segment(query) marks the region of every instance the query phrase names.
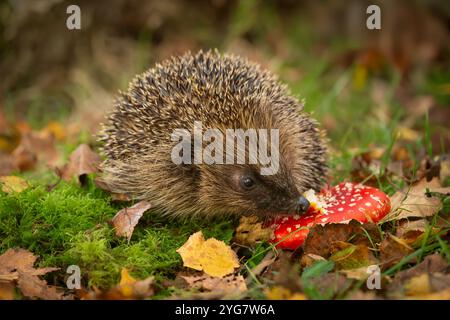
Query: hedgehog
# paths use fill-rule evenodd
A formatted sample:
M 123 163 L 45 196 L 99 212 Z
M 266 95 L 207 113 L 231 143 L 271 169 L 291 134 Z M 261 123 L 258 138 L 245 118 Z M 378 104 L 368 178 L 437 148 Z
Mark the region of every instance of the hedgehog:
M 319 190 L 327 172 L 325 138 L 316 120 L 303 110 L 304 103 L 292 95 L 286 85 L 280 82 L 276 76 L 256 63 L 232 54 L 222 54 L 215 50 L 193 54 L 189 52 L 166 60 L 134 78 L 130 83 L 126 92 L 120 92 L 114 107 L 104 124 L 99 138 L 105 159 L 101 166 L 102 180 L 112 192 L 127 195 L 137 200 L 146 200 L 151 203 L 154 209 L 162 214 L 179 217 L 231 215 L 259 215 L 265 217 L 282 214 L 303 214 L 308 208 L 309 204 L 303 194 L 307 190 Z M 195 163 L 174 163 L 172 153 L 177 141 L 173 141 L 173 131 L 180 129 L 192 131 L 195 122 L 201 122 L 202 130 L 215 129 L 223 133 L 228 129 L 278 129 L 278 170 L 272 174 L 261 175 L 261 163 L 253 162 L 217 164 Z M 244 147 L 247 160 L 249 149 L 247 143 Z M 234 153 L 238 151 L 236 147 L 225 151 Z

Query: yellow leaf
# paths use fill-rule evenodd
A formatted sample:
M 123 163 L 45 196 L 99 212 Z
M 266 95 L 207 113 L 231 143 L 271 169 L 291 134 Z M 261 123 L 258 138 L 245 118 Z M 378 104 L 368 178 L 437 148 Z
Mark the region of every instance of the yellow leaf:
M 429 275 L 426 273 L 424 273 L 420 275 L 412 278 L 405 284 L 404 289 L 405 287 L 405 292 L 408 296 L 413 295 L 429 294 L 431 292 Z
M 203 271 L 207 274 L 214 277 L 223 277 L 233 272 L 235 268 L 239 267 L 239 264 L 236 253 L 222 241 L 212 238 L 205 240 L 201 230 L 191 236 L 182 247 L 180 247 L 177 251 L 183 259 L 183 265 L 196 270 Z
M 424 294 L 420 295 L 416 295 L 406 298 L 408 299 L 427 300 L 450 300 L 450 289 L 446 289 L 439 292 Z
M 50 134 L 54 136 L 56 140 L 61 141 L 65 139 L 66 135 L 66 131 L 64 127 L 58 122 L 54 121 L 52 121 L 48 123 L 48 124 L 45 128 L 40 131 L 44 133 L 45 134 Z
M 19 177 L 15 176 L 3 176 L 5 177 L 0 177 L 0 182 L 2 185 L 2 191 L 8 194 L 11 193 L 19 193 L 23 191 L 29 187 L 28 183 L 23 179 Z
M 280 286 L 275 286 L 268 289 L 264 290 L 264 293 L 269 300 L 306 300 L 306 296 L 304 294 L 300 293 L 292 293 L 290 289 Z
M 135 279 L 131 276 L 126 268 L 122 268 L 121 273 L 121 279 L 119 285 L 120 291 L 124 296 L 131 297 L 133 294 L 133 286 L 136 282 L 136 279 Z
M 264 241 L 268 241 L 273 233 L 273 230 L 270 228 L 264 228 L 262 222 L 260 222 L 258 217 L 254 216 L 245 216 L 240 218 L 239 226 L 236 229 L 236 233 L 234 239 L 235 242 L 246 246 L 253 246 L 257 243 Z

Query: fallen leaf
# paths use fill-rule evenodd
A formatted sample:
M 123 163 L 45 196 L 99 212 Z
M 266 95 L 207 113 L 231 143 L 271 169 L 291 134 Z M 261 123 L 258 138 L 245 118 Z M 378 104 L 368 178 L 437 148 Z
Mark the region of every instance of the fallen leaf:
M 18 145 L 20 141 L 20 132 L 13 126 L 9 125 L 6 121 L 6 119 L 2 118 L 2 115 L 0 110 L 0 152 L 11 153 Z
M 121 269 L 121 278 L 119 284 L 115 287 L 109 289 L 105 291 L 99 290 L 94 288 L 94 291 L 85 292 L 81 295 L 81 299 L 86 300 L 116 300 L 139 299 L 144 299 L 150 297 L 154 295 L 154 290 L 153 285 L 154 279 L 153 275 L 143 280 L 137 280 L 131 276 L 126 268 Z
M 389 285 L 387 289 L 388 292 L 395 292 L 402 288 L 404 283 L 406 283 L 410 279 L 414 277 L 418 276 L 424 273 L 432 274 L 433 273 L 440 273 L 445 272 L 448 268 L 448 261 L 438 254 L 433 254 L 425 257 L 425 258 L 422 262 L 411 268 L 396 273 L 393 280 Z
M 33 169 L 36 165 L 38 161 L 38 158 L 35 152 L 31 150 L 26 148 L 22 145 L 13 151 L 13 162 L 15 167 L 21 171 L 21 172 L 26 171 Z
M 401 260 L 406 256 L 413 252 L 413 248 L 406 243 L 403 239 L 396 237 L 388 233 L 388 236 L 381 242 L 380 247 L 380 256 L 382 269 L 385 269 L 395 264 Z
M 61 170 L 62 174 L 62 178 L 67 181 L 71 181 L 75 176 L 81 185 L 84 185 L 86 182 L 86 175 L 98 172 L 98 166 L 101 160 L 99 156 L 94 152 L 91 149 L 87 144 L 81 144 L 71 155 L 69 159 L 69 163 Z
M 13 155 L 16 166 L 23 171 L 31 169 L 38 163 L 43 163 L 47 166 L 54 167 L 58 165 L 61 159 L 61 157 L 55 146 L 55 136 L 44 133 L 32 131 L 29 129 L 23 129 L 21 140 L 19 146 L 14 150 Z
M 214 292 L 219 295 L 225 296 L 226 295 L 237 295 L 243 293 L 247 291 L 247 287 L 244 279 L 242 275 L 229 275 L 225 277 L 221 278 L 217 277 L 213 277 L 206 274 L 201 275 L 191 275 L 193 276 L 184 275 L 180 276 L 187 284 L 189 288 L 193 288 L 203 290 Z
M 318 261 L 322 261 L 327 260 L 321 256 L 314 254 L 304 254 L 301 256 L 300 263 L 303 268 L 304 268 L 312 266 L 312 265 Z
M 5 177 L 0 177 L 0 182 L 2 185 L 2 191 L 8 194 L 13 193 L 19 193 L 25 190 L 29 187 L 28 183 L 22 178 L 15 176 L 7 176 Z
M 262 222 L 260 222 L 257 216 L 251 216 L 245 217 L 245 216 L 240 218 L 239 226 L 236 229 L 236 233 L 234 238 L 234 242 L 238 243 L 245 246 L 253 246 L 259 242 L 268 241 L 273 231 L 269 228 L 264 228 Z
M 427 294 L 431 292 L 431 289 L 429 275 L 430 274 L 424 273 L 420 275 L 412 278 L 404 285 L 406 295 L 412 295 Z
M 264 279 L 274 285 L 280 286 L 288 289 L 292 292 L 301 292 L 302 288 L 301 281 L 299 274 L 301 269 L 298 260 L 291 252 L 285 251 L 280 251 L 278 255 L 276 260 L 270 265 L 268 267 L 264 274 Z
M 416 172 L 415 175 L 417 180 L 419 181 L 425 179 L 430 182 L 432 179 L 440 176 L 441 164 L 439 159 L 432 159 L 427 156 L 420 161 L 419 167 Z
M 368 270 L 367 266 L 363 266 L 365 267 L 361 267 L 353 269 L 343 270 L 339 270 L 339 273 L 344 274 L 347 278 L 351 279 L 360 280 L 365 280 L 369 277 L 370 273 L 367 272 Z
M 374 256 L 366 245 L 355 245 L 345 242 L 337 242 L 333 244 L 335 252 L 331 255 L 330 260 L 334 261 L 336 270 L 350 269 L 354 269 L 362 267 L 366 267 L 370 265 L 376 264 L 377 262 Z
M 422 233 L 426 230 L 429 225 L 428 221 L 425 219 L 419 219 L 421 220 L 409 221 L 410 220 L 402 221 L 400 222 L 397 228 L 396 236 L 400 238 L 404 238 L 408 236 L 409 233 L 414 232 L 418 232 Z
M 408 299 L 421 300 L 450 300 L 450 289 L 449 289 L 438 292 L 421 295 L 418 295 L 410 297 L 408 297 Z
M 353 279 L 347 279 L 343 274 L 337 273 L 327 273 L 307 280 L 306 285 L 304 281 L 303 285 L 305 286 L 304 292 L 310 295 L 306 291 L 311 291 L 314 295 L 314 296 L 318 295 L 318 297 L 313 297 L 311 298 L 331 299 L 343 294 L 349 290 L 353 282 Z
M 10 175 L 13 171 L 17 169 L 15 165 L 14 164 L 13 157 L 9 154 L 4 153 L 0 152 L 0 176 L 6 176 Z
M 391 211 L 387 216 L 382 219 L 382 222 L 404 219 L 412 217 L 422 217 L 420 218 L 431 216 L 438 212 L 442 207 L 442 202 L 440 198 L 435 196 L 427 196 L 427 189 L 431 192 L 445 193 L 450 192 L 450 188 L 443 188 L 437 178 L 435 178 L 428 182 L 424 179 L 410 188 L 406 188 L 400 191 L 397 191 L 391 198 Z
M 153 295 L 154 291 L 152 285 L 155 277 L 149 277 L 144 280 L 137 280 L 131 276 L 126 268 L 121 269 L 121 279 L 118 288 L 122 294 L 126 297 L 131 298 L 145 298 Z
M 185 244 L 177 250 L 182 258 L 184 266 L 197 270 L 202 271 L 202 270 L 207 274 L 214 277 L 223 277 L 234 272 L 235 268 L 239 267 L 239 264 L 236 253 L 227 245 L 222 241 L 212 238 L 205 241 L 202 231 L 200 231 L 189 237 Z
M 348 300 L 380 300 L 383 299 L 379 296 L 377 296 L 375 292 L 371 291 L 366 291 L 358 290 L 358 291 L 351 293 L 348 295 L 347 295 L 345 299 Z
M 446 300 L 449 298 L 450 284 L 450 275 L 448 274 L 424 272 L 406 279 L 404 279 L 403 283 L 396 282 L 395 286 L 390 285 L 388 288 L 389 290 L 389 297 L 395 299 L 400 299 L 404 298 L 409 299 L 431 299 L 435 300 L 440 299 Z
M 397 229 L 396 236 L 402 239 L 409 245 L 413 245 L 418 242 L 423 240 L 423 236 L 425 231 L 431 227 L 426 219 L 420 219 L 418 220 L 410 221 L 408 220 L 404 221 L 400 221 Z M 438 234 L 442 229 L 435 224 L 430 230 L 430 235 Z
M 246 278 L 247 283 L 251 282 L 253 279 L 253 277 L 257 276 L 263 273 L 265 269 L 273 263 L 276 259 L 276 257 L 273 251 L 269 251 L 259 263 L 255 267 L 250 270 L 251 274 L 248 275 L 247 280 Z
M 302 293 L 297 292 L 293 292 L 289 289 L 281 286 L 275 286 L 268 289 L 265 289 L 264 292 L 265 295 L 268 300 L 307 300 L 307 297 Z
M 127 237 L 128 241 L 130 241 L 135 227 L 144 213 L 151 208 L 151 204 L 146 201 L 141 201 L 129 208 L 125 208 L 121 210 L 112 218 L 111 223 L 114 227 L 117 236 L 123 236 Z
M 65 139 L 66 137 L 66 130 L 61 123 L 55 121 L 51 121 L 40 131 L 45 135 L 52 135 L 57 139 L 55 140 L 61 141 Z
M 18 287 L 24 296 L 32 298 L 49 299 L 63 299 L 63 293 L 61 289 L 56 287 L 47 285 L 46 281 L 40 279 L 38 276 L 60 269 L 58 268 L 45 268 L 35 269 L 33 266 L 37 257 L 30 252 L 24 249 L 10 249 L 0 256 L 0 278 L 4 281 L 13 282 L 17 283 Z
M 304 254 L 313 254 L 321 256 L 327 259 L 332 253 L 333 243 L 340 242 L 346 242 L 352 237 L 351 243 L 355 244 L 364 244 L 369 245 L 370 243 L 366 235 L 366 231 L 370 236 L 373 242 L 377 242 L 380 237 L 376 227 L 376 225 L 368 223 L 363 225 L 353 219 L 349 224 L 326 224 L 322 226 L 318 225 L 312 228 L 304 244 Z

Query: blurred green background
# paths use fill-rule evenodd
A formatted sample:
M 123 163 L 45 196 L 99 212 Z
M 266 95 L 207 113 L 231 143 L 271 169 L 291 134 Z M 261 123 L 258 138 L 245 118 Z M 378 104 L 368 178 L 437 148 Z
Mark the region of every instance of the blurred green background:
M 245 56 L 260 63 L 279 75 L 299 98 L 306 100 L 306 109 L 318 119 L 329 136 L 332 149 L 350 152 L 354 148 L 360 150 L 389 145 L 398 134 L 413 143 L 429 144 L 429 151 L 435 154 L 448 152 L 450 148 L 450 92 L 449 47 L 450 1 L 305 1 L 283 0 L 255 1 L 198 0 L 150 1 L 66 1 L 56 0 L 24 1 L 10 0 L 0 2 L 0 107 L 12 122 L 23 118 L 34 127 L 42 127 L 51 120 L 66 121 L 92 134 L 96 131 L 105 111 L 112 107 L 114 97 L 120 89 L 125 89 L 133 75 L 174 54 L 212 48 Z M 382 30 L 367 30 L 366 25 L 366 7 L 377 3 L 381 9 Z M 67 7 L 76 3 L 81 9 L 81 30 L 66 29 Z

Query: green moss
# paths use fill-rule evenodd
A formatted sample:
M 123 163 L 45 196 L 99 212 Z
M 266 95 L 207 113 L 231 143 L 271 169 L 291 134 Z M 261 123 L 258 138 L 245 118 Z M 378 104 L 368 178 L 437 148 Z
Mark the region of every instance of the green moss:
M 157 279 L 173 276 L 181 266 L 181 259 L 176 251 L 187 239 L 189 235 L 202 229 L 206 237 L 214 237 L 230 242 L 233 231 L 232 222 L 223 221 L 187 220 L 183 221 L 167 219 L 150 212 L 145 215 L 136 228 L 130 243 L 125 238 L 117 238 L 108 222 L 125 204 L 119 205 L 112 203 L 108 195 L 94 186 L 91 179 L 87 187 L 83 188 L 71 183 L 61 182 L 49 193 L 42 184 L 38 184 L 21 193 L 11 194 L 0 193 L 0 254 L 9 248 L 18 247 L 25 248 L 40 256 L 39 265 L 60 267 L 62 271 L 57 275 L 57 281 L 63 281 L 65 275 L 64 270 L 71 264 L 78 265 L 81 269 L 85 286 L 112 287 L 118 282 L 121 268 L 126 267 L 139 279 L 155 274 Z

